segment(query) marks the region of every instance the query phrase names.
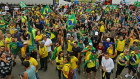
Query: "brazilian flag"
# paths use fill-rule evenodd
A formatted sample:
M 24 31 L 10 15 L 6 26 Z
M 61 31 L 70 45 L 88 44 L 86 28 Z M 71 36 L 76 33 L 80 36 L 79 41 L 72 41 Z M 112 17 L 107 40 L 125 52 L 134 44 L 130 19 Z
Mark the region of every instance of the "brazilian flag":
M 76 26 L 77 20 L 76 22 L 75 14 L 71 14 L 73 15 L 70 15 L 67 21 L 67 26 L 68 24 L 67 30 L 71 29 L 73 26 Z
M 20 3 L 21 8 L 23 8 L 27 7 L 27 6 L 22 0 Z
M 134 2 L 135 7 L 136 6 L 140 6 L 140 2 L 136 2 L 138 1 Z
M 35 48 L 35 42 L 32 31 L 32 28 L 30 27 L 29 18 L 28 19 L 28 24 L 27 22 L 28 26 L 28 41 L 29 49 L 29 53 L 31 53 Z
M 111 10 L 115 9 L 116 11 L 117 7 L 116 5 L 109 5 L 110 10 Z
M 51 13 L 51 10 L 49 6 L 48 5 L 42 9 L 41 12 L 41 13 L 45 15 L 49 13 L 50 11 Z
M 100 7 L 96 7 L 95 11 L 98 12 L 99 12 L 103 9 Z

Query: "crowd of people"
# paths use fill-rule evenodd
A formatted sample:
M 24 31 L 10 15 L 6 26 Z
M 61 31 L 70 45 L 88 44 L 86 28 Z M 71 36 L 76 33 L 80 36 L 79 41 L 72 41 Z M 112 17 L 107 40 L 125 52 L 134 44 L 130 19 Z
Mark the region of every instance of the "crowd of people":
M 111 74 L 115 74 L 115 78 L 115 79 L 122 78 L 121 73 L 125 67 L 127 69 L 125 77 L 127 78 L 131 75 L 131 79 L 135 79 L 134 78 L 137 72 L 139 77 L 140 68 L 140 35 L 140 13 L 138 7 L 121 3 L 116 8 L 112 9 L 110 7 L 106 6 L 101 3 L 97 4 L 85 3 L 74 3 L 70 5 L 48 5 L 51 10 L 50 12 L 45 11 L 45 14 L 41 12 L 44 6 L 42 5 L 33 5 L 33 7 L 30 7 L 11 9 L 8 4 L 6 4 L 0 8 L 1 9 L 0 14 L 0 78 L 5 79 L 8 77 L 8 79 L 12 79 L 12 69 L 16 64 L 17 55 L 20 58 L 21 62 L 25 69 L 25 72 L 20 73 L 20 79 L 39 79 L 38 71 L 42 71 L 46 72 L 48 68 L 48 63 L 56 64 L 56 69 L 58 72 L 58 79 L 70 79 L 75 78 L 73 79 L 78 79 L 77 74 L 81 75 L 81 71 L 83 71 L 83 74 L 87 73 L 87 79 L 90 79 L 90 76 L 94 74 L 94 79 L 99 79 L 96 72 L 98 71 L 102 73 L 102 79 L 114 79 L 114 78 L 110 78 Z M 69 25 L 68 24 L 69 16 L 74 14 L 76 18 L 76 23 L 72 24 L 72 27 L 68 29 Z M 34 47 L 31 51 L 31 47 L 29 44 L 29 40 L 35 41 Z M 112 72 L 116 64 L 117 66 L 116 72 Z M 29 25 L 31 28 L 31 33 L 29 31 Z M 38 58 L 40 61 L 40 66 L 37 60 Z M 52 38 L 50 37 L 55 36 Z M 32 37 L 31 36 L 32 32 Z

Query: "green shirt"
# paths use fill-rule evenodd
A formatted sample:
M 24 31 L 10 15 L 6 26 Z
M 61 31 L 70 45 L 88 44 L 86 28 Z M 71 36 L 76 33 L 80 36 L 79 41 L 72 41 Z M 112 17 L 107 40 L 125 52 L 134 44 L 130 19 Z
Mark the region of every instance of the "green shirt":
M 10 48 L 12 52 L 12 54 L 17 54 L 20 50 L 20 49 L 17 44 L 17 42 L 13 43 L 15 42 L 11 42 L 10 44 Z

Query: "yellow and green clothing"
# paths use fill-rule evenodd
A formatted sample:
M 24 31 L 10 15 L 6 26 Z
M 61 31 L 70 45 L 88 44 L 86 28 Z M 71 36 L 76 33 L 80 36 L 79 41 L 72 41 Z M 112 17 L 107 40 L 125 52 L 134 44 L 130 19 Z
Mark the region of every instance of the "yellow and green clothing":
M 125 46 L 125 40 L 122 40 L 118 39 L 117 42 L 117 51 L 123 51 Z
M 134 53 L 136 52 L 132 51 L 129 56 L 130 57 L 130 61 L 129 59 L 131 65 L 135 67 L 138 67 L 138 65 L 140 61 L 140 54 L 136 54 Z
M 43 57 L 40 58 L 44 58 L 48 56 L 47 46 L 46 48 L 46 46 L 42 47 L 39 46 L 39 55 Z
M 18 47 L 17 42 L 11 42 L 9 48 L 10 46 L 10 48 L 12 52 L 12 54 L 16 54 L 20 51 L 20 47 Z
M 65 64 L 64 65 L 62 69 L 63 73 L 63 74 L 67 79 L 68 77 L 68 75 L 63 72 L 67 72 L 69 75 L 70 65 L 71 64 L 67 63 Z
M 3 46 L 4 46 L 4 44 L 3 40 L 0 40 L 0 47 Z
M 121 60 L 128 61 L 130 59 L 126 58 L 128 57 L 123 54 L 125 53 L 121 53 L 118 58 L 119 60 L 118 59 L 118 64 L 124 66 L 126 65 L 125 62 L 119 61 Z
M 25 58 L 26 49 L 27 48 L 23 46 L 21 49 L 21 57 L 24 58 Z
M 70 60 L 71 67 L 73 70 L 77 68 L 77 66 L 76 62 L 78 62 L 78 59 L 74 56 L 72 57 L 71 58 L 71 62 Z
M 57 55 L 56 59 L 57 69 L 60 70 L 61 70 L 61 69 L 63 66 L 63 62 L 64 58 L 62 57 L 60 57 L 60 60 Z
M 12 37 L 8 38 L 5 38 L 5 42 L 7 45 L 8 50 L 10 47 L 9 48 L 10 43 L 8 45 L 7 42 L 12 42 L 11 41 Z
M 128 46 L 129 49 L 132 44 L 133 46 L 133 42 L 139 42 L 139 40 L 137 39 L 130 38 L 129 48 Z
M 75 41 L 72 41 L 68 40 L 68 46 L 67 50 L 68 52 L 72 52 L 72 50 L 73 46 L 70 44 L 74 44 Z
M 117 50 L 115 49 L 114 53 L 113 50 L 113 48 L 112 50 L 109 46 L 107 50 L 107 51 L 109 55 L 113 55 L 114 54 L 112 53 L 117 54 Z M 115 58 L 115 56 L 110 56 L 110 58 Z
M 100 30 L 100 32 L 105 32 L 105 28 L 104 25 L 101 25 Z
M 14 34 L 15 30 L 15 26 L 13 25 L 12 27 L 12 24 L 9 28 L 10 33 L 13 34 Z

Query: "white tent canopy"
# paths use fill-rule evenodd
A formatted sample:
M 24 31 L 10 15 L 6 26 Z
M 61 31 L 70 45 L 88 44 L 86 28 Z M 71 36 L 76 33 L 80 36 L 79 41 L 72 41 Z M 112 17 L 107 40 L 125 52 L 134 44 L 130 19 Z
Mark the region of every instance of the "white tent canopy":
M 138 0 L 125 0 L 126 4 L 134 4 L 135 1 L 140 1 Z M 123 2 L 123 0 L 116 0 L 112 0 L 112 4 L 120 4 L 121 1 Z

